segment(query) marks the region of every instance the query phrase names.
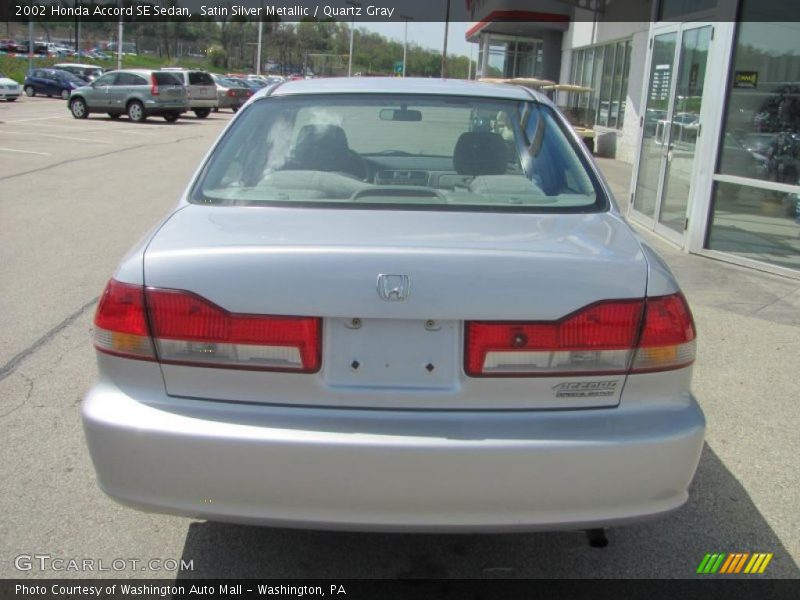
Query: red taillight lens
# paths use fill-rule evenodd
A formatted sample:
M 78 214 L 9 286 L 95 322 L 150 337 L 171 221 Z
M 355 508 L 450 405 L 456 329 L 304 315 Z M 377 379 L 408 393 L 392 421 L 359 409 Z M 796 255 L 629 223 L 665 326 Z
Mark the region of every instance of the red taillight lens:
M 468 322 L 466 326 L 466 356 L 465 367 L 467 374 L 473 376 L 534 375 L 551 376 L 558 373 L 593 372 L 612 374 L 627 371 L 631 351 L 635 343 L 641 319 L 643 303 L 638 301 L 612 301 L 595 304 L 557 321 L 547 322 L 518 322 L 512 323 Z
M 229 97 L 233 97 L 236 95 L 234 90 L 232 89 L 228 89 L 226 93 L 227 96 Z
M 203 298 L 186 291 L 151 288 L 117 282 L 111 279 L 100 300 L 95 319 L 95 346 L 100 351 L 130 358 L 157 360 L 162 363 L 227 368 L 305 372 L 317 372 L 321 365 L 321 318 L 239 314 L 231 313 Z
M 682 293 L 667 296 L 647 298 L 644 323 L 635 358 L 632 367 L 632 372 L 664 371 L 684 367 L 694 362 L 696 352 L 695 329 L 691 312 Z
M 466 348 L 465 355 L 465 372 L 471 376 L 538 376 L 604 374 L 666 370 L 687 366 L 694 361 L 694 326 L 689 308 L 681 294 L 645 299 L 606 301 L 591 305 L 556 321 L 540 322 L 466 322 L 465 327 Z
M 159 95 L 159 88 L 157 80 L 155 74 L 151 74 L 151 95 L 155 95 L 153 96 Z
M 160 361 L 164 363 L 189 364 L 234 368 L 315 372 L 321 367 L 321 327 L 319 318 L 254 315 L 231 313 L 198 296 L 184 291 L 147 288 L 146 296 L 153 333 Z
M 142 286 L 121 283 L 111 279 L 107 285 L 100 299 L 95 316 L 95 347 L 102 352 L 146 360 L 154 360 L 155 356 L 149 332 L 144 302 L 144 291 Z

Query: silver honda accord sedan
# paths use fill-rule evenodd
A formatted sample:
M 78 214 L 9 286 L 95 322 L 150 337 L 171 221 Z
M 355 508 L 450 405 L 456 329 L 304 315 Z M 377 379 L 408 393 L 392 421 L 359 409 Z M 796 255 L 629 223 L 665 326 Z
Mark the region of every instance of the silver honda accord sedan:
M 690 389 L 696 330 L 685 299 L 663 260 L 627 225 L 589 153 L 548 99 L 522 87 L 463 81 L 359 78 L 295 81 L 262 90 L 242 108 L 204 159 L 175 209 L 123 259 L 98 302 L 94 336 L 100 375 L 81 406 L 85 432 L 100 487 L 115 500 L 137 509 L 222 521 L 306 528 L 423 531 L 477 531 L 602 528 L 662 515 L 683 505 L 700 457 L 705 419 Z

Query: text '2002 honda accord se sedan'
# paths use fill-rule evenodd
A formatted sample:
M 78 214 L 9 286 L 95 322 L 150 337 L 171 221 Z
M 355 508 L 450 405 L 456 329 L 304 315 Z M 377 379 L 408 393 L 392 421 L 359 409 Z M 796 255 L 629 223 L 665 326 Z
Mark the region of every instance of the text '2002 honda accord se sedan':
M 595 529 L 663 514 L 683 504 L 703 446 L 704 417 L 689 389 L 696 335 L 690 310 L 667 266 L 625 223 L 591 157 L 547 98 L 521 87 L 472 82 L 401 79 L 328 79 L 291 82 L 260 91 L 235 117 L 208 154 L 175 210 L 125 257 L 102 295 L 94 322 L 100 376 L 82 404 L 85 433 L 100 485 L 113 499 L 139 509 L 217 520 L 309 528 L 438 531 Z

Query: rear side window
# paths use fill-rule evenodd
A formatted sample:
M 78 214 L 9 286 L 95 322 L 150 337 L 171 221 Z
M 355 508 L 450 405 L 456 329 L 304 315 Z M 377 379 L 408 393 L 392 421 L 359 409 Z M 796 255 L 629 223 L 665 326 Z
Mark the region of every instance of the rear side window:
M 237 120 L 215 150 L 192 191 L 193 202 L 242 205 L 271 204 L 319 205 L 342 208 L 384 207 L 413 209 L 506 212 L 589 212 L 607 209 L 607 199 L 587 162 L 551 108 L 529 101 L 434 95 L 321 95 L 268 97 L 256 102 Z
M 155 79 L 158 85 L 183 85 L 183 84 L 179 77 L 171 73 L 161 72 L 154 72 Z
M 116 85 L 122 86 L 141 85 L 147 85 L 148 83 L 146 79 L 138 75 L 130 73 L 120 73 L 117 80 Z
M 214 85 L 214 81 L 208 72 L 188 72 L 189 82 L 190 85 Z

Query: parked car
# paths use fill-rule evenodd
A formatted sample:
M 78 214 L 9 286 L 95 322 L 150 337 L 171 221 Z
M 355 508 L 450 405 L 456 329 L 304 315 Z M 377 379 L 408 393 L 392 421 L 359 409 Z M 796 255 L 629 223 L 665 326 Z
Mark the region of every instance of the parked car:
M 212 77 L 217 87 L 218 106 L 213 110 L 216 112 L 221 109 L 230 109 L 236 113 L 254 92 L 245 84 L 239 80 L 232 78 L 228 78 L 212 74 Z
M 210 73 L 204 71 L 173 68 L 165 68 L 161 70 L 171 73 L 179 78 L 187 89 L 190 107 L 197 117 L 203 119 L 209 115 L 213 108 L 218 107 L 217 87 Z
M 260 80 L 240 78 L 241 77 L 231 77 L 229 78 L 234 79 L 240 82 L 246 86 L 254 93 L 268 86 L 267 84 Z
M 0 72 L 0 98 L 10 102 L 17 100 L 21 93 L 21 88 L 18 82 L 12 79 L 7 77 L 4 73 Z
M 93 81 L 99 77 L 104 73 L 104 69 L 96 65 L 73 63 L 62 63 L 54 65 L 54 68 L 69 72 L 79 77 L 85 81 L 89 82 Z
M 0 41 L 0 52 L 12 53 L 16 53 L 22 51 L 23 47 L 14 40 L 10 39 L 4 39 Z
M 71 91 L 85 84 L 85 81 L 69 72 L 52 68 L 37 68 L 28 70 L 23 84 L 23 88 L 27 96 L 32 97 L 38 94 L 46 95 L 47 97 L 58 96 L 65 100 L 69 98 Z
M 142 122 L 150 116 L 161 116 L 168 122 L 175 122 L 180 115 L 189 110 L 187 92 L 181 82 L 174 74 L 161 71 L 138 69 L 110 71 L 92 82 L 73 91 L 68 104 L 71 114 L 78 119 L 87 118 L 90 113 L 106 113 L 113 119 L 125 114 L 134 122 Z
M 470 531 L 541 529 L 595 529 L 662 515 L 683 505 L 703 447 L 704 417 L 690 390 L 696 334 L 689 306 L 662 259 L 626 222 L 586 147 L 546 96 L 521 87 L 448 80 L 385 78 L 333 78 L 291 82 L 260 91 L 236 116 L 206 158 L 175 209 L 123 259 L 98 302 L 94 336 L 100 375 L 81 406 L 85 435 L 101 489 L 124 504 L 141 509 L 215 520 L 311 528 Z M 515 135 L 512 154 L 500 133 L 471 129 L 475 113 L 501 113 Z

